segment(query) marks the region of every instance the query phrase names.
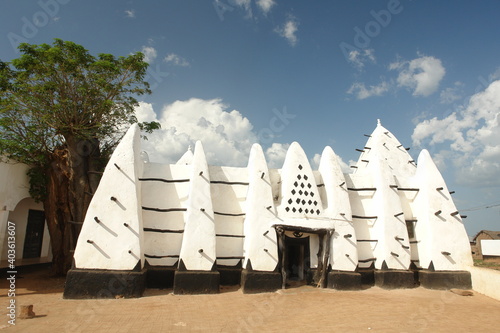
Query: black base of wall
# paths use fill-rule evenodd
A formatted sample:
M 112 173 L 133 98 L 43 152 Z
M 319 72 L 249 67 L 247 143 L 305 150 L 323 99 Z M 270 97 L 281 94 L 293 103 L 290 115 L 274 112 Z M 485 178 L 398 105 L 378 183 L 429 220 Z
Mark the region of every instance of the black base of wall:
M 166 289 L 173 288 L 174 280 L 174 275 L 177 267 L 147 266 L 146 282 L 147 288 L 153 288 Z
M 315 268 L 310 268 L 306 270 L 305 275 L 306 280 L 306 284 L 309 285 L 317 286 L 317 285 L 319 281 L 319 277 L 316 276 L 317 269 Z
M 472 285 L 471 276 L 470 272 L 466 271 L 437 271 L 419 270 L 419 280 L 421 285 L 426 288 L 431 289 L 436 289 L 445 290 L 454 288 L 463 289 L 472 289 Z
M 223 266 L 217 266 L 217 270 L 219 271 L 220 275 L 220 285 L 230 286 L 235 285 L 240 285 L 242 268 L 241 267 Z
M 415 281 L 414 272 L 410 271 L 398 270 L 375 270 L 374 275 L 375 281 L 375 285 L 384 289 L 395 289 L 414 288 L 418 286 L 418 283 Z
M 255 271 L 243 270 L 241 274 L 241 286 L 243 293 L 249 293 L 272 292 L 282 288 L 282 278 L 281 273 L 277 272 L 259 271 Z
M 356 272 L 340 271 L 332 271 L 328 273 L 327 287 L 330 288 L 340 290 L 360 290 L 362 286 L 361 279 L 361 274 Z
M 220 275 L 218 271 L 179 271 L 179 270 L 175 272 L 173 290 L 174 294 L 182 295 L 183 294 L 213 294 L 219 292 L 220 279 Z
M 122 297 L 129 298 L 141 297 L 145 289 L 146 283 L 146 270 L 138 271 L 99 270 L 71 269 L 67 274 L 63 298 L 68 299 L 89 299 Z
M 357 271 L 361 276 L 361 282 L 362 286 L 366 287 L 370 287 L 375 285 L 374 269 L 369 268 L 367 269 L 358 269 L 358 271 Z

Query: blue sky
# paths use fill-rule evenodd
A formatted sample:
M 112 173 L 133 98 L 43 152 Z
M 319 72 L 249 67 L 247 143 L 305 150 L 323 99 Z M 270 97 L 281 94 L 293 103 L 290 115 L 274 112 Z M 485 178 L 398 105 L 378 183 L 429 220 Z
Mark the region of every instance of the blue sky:
M 53 37 L 73 41 L 86 47 L 92 53 L 111 53 L 118 56 L 140 51 L 145 53 L 150 64 L 148 79 L 154 89 L 152 95 L 144 97 L 137 111 L 140 119 L 162 121 L 163 129 L 144 143 L 152 161 L 174 162 L 195 140 L 202 139 L 211 164 L 246 165 L 251 143 L 262 143 L 270 165 L 280 167 L 289 143 L 299 141 L 314 165 L 325 145 L 330 145 L 346 165 L 353 164 L 359 154 L 353 149 L 363 147 L 368 134 L 375 128 L 377 119 L 401 141 L 415 159 L 422 148 L 428 149 L 454 194 L 456 204 L 468 217 L 464 222 L 470 236 L 482 229 L 500 230 L 500 158 L 500 38 L 500 1 L 481 1 L 341 0 L 332 1 L 266 0 L 146 0 L 142 1 L 50 0 L 30 1 L 4 0 L 0 3 L 0 59 L 8 61 L 18 56 L 16 46 L 21 41 L 37 44 L 52 42 Z

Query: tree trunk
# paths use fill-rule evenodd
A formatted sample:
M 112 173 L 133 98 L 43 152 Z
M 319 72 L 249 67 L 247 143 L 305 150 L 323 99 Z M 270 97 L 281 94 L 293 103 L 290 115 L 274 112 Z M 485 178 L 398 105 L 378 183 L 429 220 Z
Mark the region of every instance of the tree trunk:
M 99 178 L 93 171 L 99 167 L 97 162 L 100 156 L 98 141 L 78 140 L 73 137 L 66 137 L 66 147 L 58 149 L 53 155 L 50 167 L 47 171 L 48 180 L 47 189 L 47 197 L 44 203 L 44 207 L 51 240 L 54 273 L 59 275 L 64 274 L 71 268 L 74 251 L 79 233 L 94 191 L 97 186 Z
M 67 152 L 65 148 L 61 148 L 52 153 L 50 167 L 46 170 L 47 182 L 47 195 L 44 201 L 44 207 L 46 219 L 50 236 L 53 259 L 53 270 L 56 275 L 63 275 L 71 266 L 71 255 L 67 237 L 68 233 L 68 222 L 71 218 L 68 202 L 68 189 L 70 172 L 67 163 Z

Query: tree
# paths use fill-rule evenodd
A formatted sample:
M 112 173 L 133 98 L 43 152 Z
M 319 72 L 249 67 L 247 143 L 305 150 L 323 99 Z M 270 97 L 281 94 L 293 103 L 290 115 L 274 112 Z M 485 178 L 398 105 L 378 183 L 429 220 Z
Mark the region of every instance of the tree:
M 35 200 L 43 202 L 52 247 L 54 273 L 63 274 L 70 268 L 72 261 L 71 247 L 75 245 L 78 234 L 92 195 L 96 188 L 107 159 L 129 125 L 137 122 L 133 109 L 138 105 L 136 97 L 150 93 L 149 84 L 144 80 L 148 64 L 143 61 L 144 56 L 141 52 L 119 58 L 109 54 L 91 55 L 85 48 L 72 42 L 55 39 L 52 45 L 44 44 L 38 45 L 20 44 L 19 49 L 22 55 L 9 63 L 0 61 L 0 153 L 3 157 L 29 165 L 30 193 Z M 157 122 L 139 124 L 144 131 L 149 132 L 160 127 Z

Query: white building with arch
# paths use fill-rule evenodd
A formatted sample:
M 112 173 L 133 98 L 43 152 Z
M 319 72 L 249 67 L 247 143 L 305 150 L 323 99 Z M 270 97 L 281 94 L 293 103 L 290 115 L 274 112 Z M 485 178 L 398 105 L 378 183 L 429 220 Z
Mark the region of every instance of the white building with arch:
M 6 268 L 12 263 L 12 259 L 15 259 L 15 266 L 38 263 L 50 262 L 52 258 L 50 244 L 50 238 L 45 219 L 42 203 L 38 203 L 29 195 L 29 182 L 27 174 L 29 167 L 23 164 L 8 161 L 0 163 L 0 238 L 1 268 Z

